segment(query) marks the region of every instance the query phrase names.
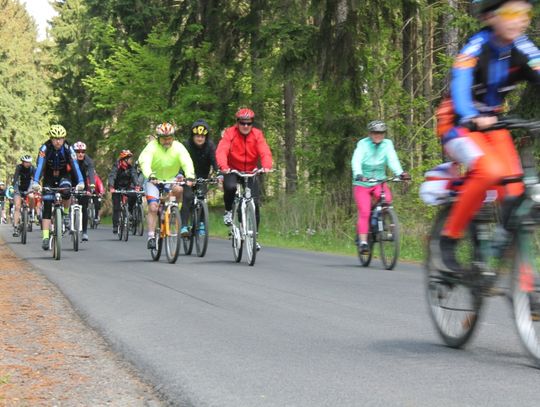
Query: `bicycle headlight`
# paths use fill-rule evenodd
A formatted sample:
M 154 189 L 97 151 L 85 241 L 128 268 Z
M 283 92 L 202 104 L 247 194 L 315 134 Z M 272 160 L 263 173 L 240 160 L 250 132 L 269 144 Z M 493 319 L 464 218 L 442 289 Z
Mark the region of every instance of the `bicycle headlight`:
M 537 203 L 540 203 L 540 184 L 538 183 L 530 187 L 530 196 L 533 201 Z

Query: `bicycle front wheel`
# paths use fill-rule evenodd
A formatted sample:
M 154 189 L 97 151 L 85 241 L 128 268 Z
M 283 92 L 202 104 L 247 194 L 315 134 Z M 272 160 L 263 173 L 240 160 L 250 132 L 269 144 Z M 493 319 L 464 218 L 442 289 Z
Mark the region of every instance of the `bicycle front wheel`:
M 248 263 L 251 267 L 255 264 L 257 249 L 256 251 L 257 229 L 255 210 L 255 206 L 252 200 L 246 207 L 245 244 Z
M 122 241 L 124 239 L 125 225 L 125 215 L 124 208 L 122 205 L 120 212 L 120 214 L 118 222 L 118 240 Z
M 136 208 L 135 209 L 137 213 L 137 229 L 134 235 L 136 234 L 139 236 L 143 236 L 144 230 L 144 221 L 145 221 L 143 208 L 141 204 L 137 204 Z
M 195 228 L 194 230 L 197 220 L 197 208 L 192 208 L 191 215 L 189 220 L 191 224 L 190 231 L 188 236 L 182 237 L 182 244 L 185 256 L 186 255 L 191 255 L 193 249 L 194 243 L 194 238 Z
M 129 233 L 130 229 L 130 225 L 129 221 L 130 217 L 129 212 L 128 205 L 126 204 L 123 209 L 123 239 L 124 241 L 128 241 Z
M 512 282 L 512 304 L 515 322 L 522 344 L 538 366 L 540 367 L 540 277 L 539 273 L 540 239 L 540 231 L 536 230 L 530 231 L 521 229 L 518 233 L 516 244 L 515 259 Z
M 231 238 L 233 251 L 233 256 L 236 263 L 240 262 L 242 258 L 243 250 L 243 243 L 242 234 L 241 230 L 242 226 L 238 219 L 240 210 L 236 201 L 233 207 L 233 218 L 232 225 L 229 233 Z
M 393 208 L 388 207 L 383 209 L 380 215 L 379 222 L 382 222 L 382 230 L 378 234 L 382 263 L 387 270 L 390 270 L 394 268 L 397 262 L 399 256 L 400 244 L 400 233 L 397 215 L 393 209 Z
M 473 268 L 464 271 L 468 281 L 462 278 L 453 277 L 446 275 L 439 270 L 443 269 L 441 262 L 439 244 L 440 235 L 449 213 L 450 206 L 443 208 L 437 215 L 428 241 L 427 256 L 425 264 L 426 276 L 426 291 L 429 310 L 431 318 L 440 336 L 449 347 L 459 348 L 466 344 L 474 332 L 478 321 L 483 300 L 481 295 L 471 282 L 475 275 Z M 462 239 L 457 249 L 457 257 L 461 264 L 471 265 L 475 259 L 474 240 L 471 236 L 474 230 L 470 228 L 467 236 Z
M 26 245 L 27 237 L 28 217 L 28 210 L 26 207 L 22 209 L 22 212 L 19 226 L 20 232 L 21 243 Z
M 168 216 L 166 214 L 166 218 L 168 225 L 168 230 L 165 236 L 165 246 L 167 259 L 169 263 L 175 263 L 178 257 L 180 249 L 180 228 L 181 226 L 179 210 L 177 206 L 170 206 Z
M 163 245 L 163 240 L 161 236 L 161 231 L 160 227 L 161 223 L 161 216 L 159 212 L 158 213 L 156 223 L 155 232 L 156 248 L 150 250 L 151 256 L 154 261 L 158 261 L 160 258 Z
M 72 234 L 73 248 L 76 253 L 79 249 L 80 229 L 81 218 L 81 214 L 79 209 L 74 209 L 73 211 Z
M 60 261 L 61 257 L 62 236 L 63 218 L 62 209 L 58 207 L 54 211 L 54 215 L 53 224 L 54 226 L 52 246 L 53 258 Z
M 204 257 L 206 253 L 208 244 L 209 228 L 208 215 L 208 207 L 206 202 L 202 201 L 199 207 L 194 211 L 197 215 L 195 218 L 195 229 L 194 231 L 196 247 L 197 257 Z
M 92 198 L 90 198 L 87 209 L 88 222 L 89 222 L 91 228 L 94 229 L 97 227 L 97 223 L 95 221 L 95 209 Z

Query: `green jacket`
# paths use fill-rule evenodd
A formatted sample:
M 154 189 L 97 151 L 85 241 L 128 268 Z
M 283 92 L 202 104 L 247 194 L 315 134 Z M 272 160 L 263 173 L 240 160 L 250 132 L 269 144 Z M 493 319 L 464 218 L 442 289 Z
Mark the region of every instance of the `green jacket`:
M 188 151 L 180 142 L 175 140 L 170 148 L 166 149 L 162 147 L 158 140 L 154 140 L 149 142 L 140 155 L 138 161 L 144 177 L 148 179 L 152 173 L 160 180 L 171 180 L 177 176 L 181 171 L 186 178 L 195 178 L 194 168 L 193 163 Z
M 382 179 L 386 178 L 386 167 L 388 166 L 396 176 L 402 175 L 403 171 L 395 150 L 392 141 L 388 139 L 384 139 L 379 145 L 374 144 L 369 136 L 358 141 L 358 142 L 351 161 L 352 167 L 353 185 L 369 187 L 376 184 L 372 182 L 365 182 L 355 181 L 356 176 L 360 175 L 367 178 Z

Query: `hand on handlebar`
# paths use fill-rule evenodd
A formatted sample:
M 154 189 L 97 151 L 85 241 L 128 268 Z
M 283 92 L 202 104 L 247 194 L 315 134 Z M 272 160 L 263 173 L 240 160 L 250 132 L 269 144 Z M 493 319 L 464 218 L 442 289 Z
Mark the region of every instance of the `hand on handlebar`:
M 402 172 L 404 173 L 401 173 L 399 177 L 400 179 L 401 180 L 406 181 L 410 181 L 411 179 L 411 175 L 406 172 Z
M 358 182 L 365 182 L 369 179 L 365 177 L 364 176 L 360 174 L 355 176 L 355 181 Z

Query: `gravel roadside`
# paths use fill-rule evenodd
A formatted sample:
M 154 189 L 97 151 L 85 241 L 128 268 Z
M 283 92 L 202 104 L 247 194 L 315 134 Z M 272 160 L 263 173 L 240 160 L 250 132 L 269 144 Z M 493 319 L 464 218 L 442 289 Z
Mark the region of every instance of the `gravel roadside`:
M 165 405 L 148 384 L 139 379 L 134 369 L 115 354 L 109 350 L 104 340 L 84 323 L 58 289 L 28 263 L 17 258 L 4 241 L 0 240 L 0 406 L 148 406 L 155 407 Z

